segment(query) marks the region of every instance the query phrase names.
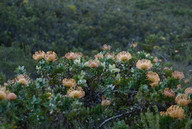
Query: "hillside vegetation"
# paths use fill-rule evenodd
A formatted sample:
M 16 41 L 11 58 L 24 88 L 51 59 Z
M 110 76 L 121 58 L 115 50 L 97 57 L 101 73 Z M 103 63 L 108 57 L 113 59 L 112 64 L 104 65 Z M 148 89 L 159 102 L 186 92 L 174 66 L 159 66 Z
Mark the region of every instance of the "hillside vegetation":
M 33 77 L 35 77 L 34 68 L 34 64 L 31 57 L 34 52 L 38 50 L 53 50 L 61 56 L 70 51 L 80 51 L 87 55 L 91 55 L 96 54 L 103 44 L 107 43 L 111 45 L 115 48 L 119 48 L 124 49 L 128 48 L 132 41 L 138 42 L 139 46 L 139 50 L 144 50 L 153 54 L 166 61 L 166 63 L 173 62 L 180 65 L 178 68 L 188 67 L 186 71 L 190 70 L 192 55 L 191 51 L 192 25 L 192 17 L 191 0 L 120 0 L 116 1 L 108 0 L 83 0 L 79 1 L 73 0 L 0 0 L 0 58 L 1 56 L 0 64 L 1 80 L 5 80 L 5 77 L 9 78 L 14 77 L 14 70 L 19 65 L 24 65 L 31 72 Z

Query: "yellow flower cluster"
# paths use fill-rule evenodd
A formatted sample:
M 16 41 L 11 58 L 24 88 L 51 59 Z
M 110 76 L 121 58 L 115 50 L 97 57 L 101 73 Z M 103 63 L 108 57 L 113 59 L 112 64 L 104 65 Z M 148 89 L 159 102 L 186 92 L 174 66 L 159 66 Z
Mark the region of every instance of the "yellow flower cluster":
M 14 79 L 10 80 L 9 80 L 3 84 L 5 85 L 3 86 L 9 86 L 7 85 L 15 84 L 16 83 Z
M 99 67 L 100 62 L 97 60 L 90 60 L 89 63 L 89 67 L 91 68 L 95 68 Z
M 52 99 L 50 98 L 53 97 L 53 94 L 49 92 L 45 94 L 48 96 L 48 99 Z
M 52 51 L 48 51 L 45 55 L 45 52 L 43 51 L 37 51 L 37 53 L 36 51 L 34 55 L 33 53 L 33 59 L 36 60 L 40 60 L 44 58 L 45 60 L 49 62 L 54 61 L 56 61 L 58 58 L 56 53 Z
M 183 72 L 175 71 L 172 73 L 172 76 L 176 79 L 180 80 L 184 78 L 184 76 Z
M 138 47 L 137 46 L 138 44 L 137 43 L 133 43 L 129 46 L 132 48 Z
M 17 97 L 15 93 L 10 93 L 10 91 L 6 91 L 6 88 L 0 88 L 0 100 L 8 99 L 9 100 L 13 100 L 17 99 Z
M 153 83 L 150 83 L 151 86 L 154 87 L 158 85 L 160 80 L 159 75 L 155 72 L 149 71 L 146 76 L 147 76 L 147 79 Z
M 183 108 L 176 105 L 173 105 L 169 107 L 166 112 L 160 112 L 160 115 L 163 116 L 169 116 L 173 118 L 181 119 L 185 118 L 185 114 Z
M 189 95 L 192 94 L 192 87 L 189 87 L 185 89 L 185 94 Z
M 164 95 L 170 98 L 174 97 L 175 95 L 174 91 L 173 90 L 169 88 L 165 88 L 163 92 Z
M 66 78 L 64 79 L 63 80 L 63 85 L 69 88 L 71 87 L 75 87 L 77 84 L 75 80 L 71 78 L 72 79 L 68 79 Z
M 107 51 L 111 49 L 111 46 L 106 44 L 103 45 L 103 50 Z
M 103 58 L 103 54 L 101 53 L 96 54 L 94 57 L 96 58 L 94 59 L 99 59 Z
M 132 56 L 129 52 L 123 51 L 119 53 L 118 53 L 116 57 L 118 61 L 127 61 L 131 59 L 132 57 Z
M 112 100 L 108 100 L 103 96 L 102 95 L 102 100 L 101 105 L 105 106 L 109 106 L 111 104 Z
M 139 69 L 147 70 L 152 68 L 153 66 L 153 65 L 150 60 L 146 59 L 141 59 L 143 60 L 138 60 L 136 64 L 136 67 Z
M 44 59 L 49 62 L 53 62 L 57 60 L 58 58 L 56 53 L 52 51 L 48 51 L 45 56 Z
M 115 59 L 115 55 L 111 53 L 108 53 L 104 56 L 109 59 L 113 59 L 114 60 Z
M 22 75 L 18 75 L 16 78 L 16 82 L 23 85 L 28 85 L 30 83 L 30 79 L 27 75 L 21 74 Z
M 77 84 L 75 80 L 71 78 L 72 79 L 68 79 L 67 78 L 63 79 L 63 81 L 64 86 L 68 87 L 69 88 L 70 88 L 67 92 L 67 96 L 71 97 L 72 98 L 81 98 L 85 96 L 85 93 L 81 87 L 77 86 Z
M 187 106 L 190 102 L 191 104 L 191 99 L 185 94 L 180 94 L 175 98 L 175 102 L 179 105 L 183 106 Z
M 75 87 L 72 87 L 67 91 L 67 95 L 72 98 L 83 98 L 85 96 L 85 92 L 83 91 L 82 87 L 77 87 L 79 86 Z
M 68 52 L 70 53 L 66 53 L 65 56 L 66 58 L 71 60 L 75 60 L 82 57 L 82 53 L 72 52 Z
M 189 79 L 185 79 L 184 81 L 187 85 L 188 83 L 189 85 L 190 81 Z
M 37 53 L 36 51 L 34 55 L 33 53 L 33 59 L 36 60 L 40 60 L 44 58 L 45 56 L 45 52 L 43 51 L 37 51 Z
M 158 58 L 156 56 L 153 60 L 154 63 L 157 63 L 158 62 Z

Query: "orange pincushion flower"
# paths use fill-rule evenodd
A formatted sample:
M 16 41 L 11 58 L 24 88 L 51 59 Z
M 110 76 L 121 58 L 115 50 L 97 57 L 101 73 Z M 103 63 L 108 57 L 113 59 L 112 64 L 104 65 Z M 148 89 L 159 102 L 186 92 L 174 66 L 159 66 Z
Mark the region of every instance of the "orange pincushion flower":
M 17 99 L 17 98 L 16 94 L 13 93 L 9 93 L 7 96 L 8 101 L 9 100 L 13 100 Z
M 170 106 L 167 110 L 167 114 L 168 113 L 170 117 L 174 118 L 181 119 L 185 118 L 185 114 L 183 108 L 176 105 L 174 105 Z
M 96 59 L 100 59 L 103 58 L 103 54 L 101 53 L 99 53 L 94 56 Z
M 72 88 L 72 86 L 67 92 L 68 96 L 72 98 L 81 98 L 85 96 L 85 93 L 81 87 Z
M 0 100 L 6 99 L 6 93 L 4 91 L 0 91 Z
M 66 78 L 62 80 L 64 81 L 63 82 L 64 86 L 69 87 L 75 87 L 77 84 L 75 80 L 71 78 L 72 79 L 68 79 Z
M 192 87 L 189 87 L 185 89 L 185 94 L 189 95 L 192 94 Z
M 106 51 L 111 49 L 111 46 L 106 44 L 103 45 L 103 50 L 105 50 Z
M 158 85 L 158 84 L 160 80 L 159 75 L 155 72 L 149 71 L 146 76 L 147 76 L 147 79 L 153 83 L 149 84 L 153 87 Z
M 137 47 L 138 44 L 136 43 L 132 43 L 130 47 L 133 48 Z
M 190 81 L 189 79 L 185 79 L 184 81 L 187 85 L 188 83 L 189 85 Z
M 70 53 L 66 53 L 65 56 L 67 59 L 74 60 L 82 57 L 82 54 L 80 53 L 72 52 L 68 52 Z
M 58 58 L 56 53 L 52 51 L 48 51 L 45 56 L 45 60 L 49 62 L 54 61 L 56 61 Z
M 152 68 L 153 66 L 153 65 L 150 60 L 144 59 L 140 60 L 138 60 L 136 64 L 136 67 L 139 69 L 147 70 Z
M 158 61 L 158 58 L 156 57 L 155 57 L 152 62 L 155 63 L 159 62 Z
M 104 96 L 102 96 L 102 100 L 101 105 L 105 106 L 109 106 L 110 105 L 112 101 L 111 100 L 107 100 Z
M 180 105 L 183 106 L 187 106 L 191 101 L 191 99 L 185 94 L 180 94 L 175 98 L 175 102 Z
M 26 75 L 20 74 L 22 75 L 17 76 L 16 78 L 16 82 L 23 85 L 28 85 L 30 82 L 30 80 L 28 76 Z
M 179 79 L 180 80 L 184 78 L 184 76 L 183 72 L 175 71 L 172 73 L 172 75 L 175 79 Z
M 81 96 L 81 91 L 75 90 L 71 92 L 70 91 L 69 97 L 74 98 L 80 98 Z
M 13 80 L 9 80 L 3 84 L 5 85 L 3 86 L 9 86 L 7 85 L 15 84 L 16 83 L 14 79 Z
M 89 62 L 89 66 L 90 68 L 94 68 L 99 67 L 99 61 L 97 60 L 90 60 Z
M 174 91 L 173 90 L 169 88 L 165 88 L 163 92 L 164 95 L 170 98 L 174 97 L 175 95 Z
M 34 55 L 33 53 L 33 59 L 36 60 L 40 60 L 44 58 L 45 56 L 45 52 L 43 51 L 36 51 Z
M 123 51 L 119 53 L 118 53 L 116 57 L 118 61 L 127 61 L 131 59 L 132 57 L 132 56 L 129 52 Z
M 107 58 L 110 59 L 115 59 L 115 55 L 110 53 L 108 53 L 104 56 Z
M 49 95 L 48 96 L 48 99 L 52 99 L 50 98 L 54 95 L 53 94 L 49 92 L 45 94 Z
M 164 67 L 164 70 L 170 70 L 170 68 L 168 67 Z
M 181 88 L 181 84 L 178 84 L 177 87 L 177 89 L 180 89 Z

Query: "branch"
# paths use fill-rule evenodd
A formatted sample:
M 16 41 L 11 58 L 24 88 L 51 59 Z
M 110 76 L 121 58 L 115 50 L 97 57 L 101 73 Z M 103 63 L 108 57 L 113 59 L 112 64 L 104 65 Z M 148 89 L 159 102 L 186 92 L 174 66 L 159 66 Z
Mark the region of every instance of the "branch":
M 123 116 L 125 114 L 121 114 L 114 116 L 105 120 L 105 121 L 101 123 L 97 129 L 99 129 L 100 128 L 108 122 L 119 117 Z
M 143 108 L 139 106 L 133 106 L 131 109 L 133 110 L 129 110 L 125 113 L 120 114 L 109 118 L 107 119 L 99 125 L 100 126 L 96 128 L 99 129 L 103 126 L 108 122 L 114 119 L 127 115 L 131 115 L 131 114 L 139 111 L 147 107 L 143 107 Z

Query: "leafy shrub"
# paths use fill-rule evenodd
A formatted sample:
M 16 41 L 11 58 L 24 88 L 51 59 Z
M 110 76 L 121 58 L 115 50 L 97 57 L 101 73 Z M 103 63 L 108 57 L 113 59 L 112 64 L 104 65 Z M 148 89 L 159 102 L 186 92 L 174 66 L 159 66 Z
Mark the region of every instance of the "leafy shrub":
M 67 53 L 60 59 L 55 52 L 51 51 L 46 52 L 40 51 L 36 52 L 33 56 L 35 60 L 38 78 L 30 79 L 30 75 L 23 66 L 16 69 L 16 78 L 7 82 L 1 87 L 0 94 L 0 110 L 1 116 L 0 123 L 3 128 L 129 128 L 139 128 L 143 127 L 150 128 L 172 128 L 190 126 L 191 124 L 189 119 L 191 110 L 191 95 L 192 91 L 191 87 L 186 89 L 183 72 L 173 71 L 172 68 L 163 68 L 158 59 L 142 51 L 137 52 L 135 48 L 130 48 L 126 51 L 118 51 L 112 52 L 110 46 L 105 45 L 103 48 L 104 50 L 92 57 L 83 56 L 82 53 L 73 52 Z

